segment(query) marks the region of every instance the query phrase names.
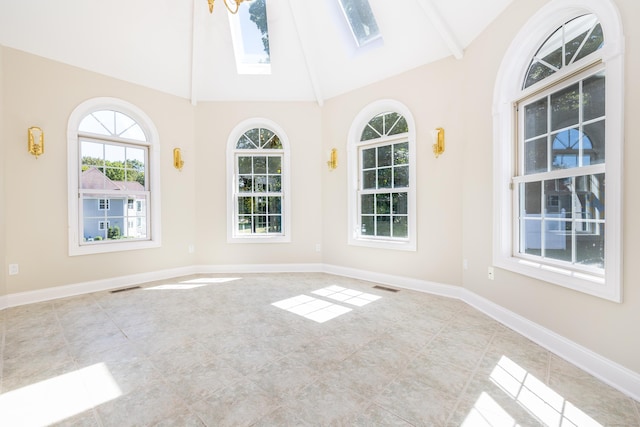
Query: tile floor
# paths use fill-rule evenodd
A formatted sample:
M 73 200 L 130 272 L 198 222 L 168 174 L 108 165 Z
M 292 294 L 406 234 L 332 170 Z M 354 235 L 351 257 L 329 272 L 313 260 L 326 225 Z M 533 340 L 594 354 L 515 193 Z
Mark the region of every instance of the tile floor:
M 0 312 L 0 425 L 161 426 L 284 426 L 288 425 L 421 426 L 640 426 L 640 404 L 459 301 L 405 290 L 396 293 L 374 288 L 372 283 L 324 274 L 243 274 L 196 276 L 145 284 L 141 288 L 117 293 L 103 292 L 8 309 Z

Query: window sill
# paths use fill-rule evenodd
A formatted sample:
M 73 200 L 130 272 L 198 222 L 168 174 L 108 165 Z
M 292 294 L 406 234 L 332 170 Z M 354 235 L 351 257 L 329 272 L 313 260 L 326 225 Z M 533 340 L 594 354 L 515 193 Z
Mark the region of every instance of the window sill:
M 409 241 L 401 241 L 381 240 L 375 239 L 357 238 L 353 238 L 349 240 L 349 244 L 355 246 L 367 247 L 381 249 L 401 250 L 406 251 L 416 251 L 416 243 Z
M 615 283 L 615 281 L 607 281 L 605 277 L 585 271 L 578 271 L 516 257 L 502 257 L 493 261 L 495 266 L 509 271 L 543 281 L 615 302 L 620 303 L 622 300 L 619 283 Z
M 103 243 L 88 245 L 77 245 L 69 247 L 69 256 L 74 256 L 107 253 L 135 250 L 157 248 L 161 246 L 160 241 L 148 240 L 143 241 L 125 242 L 115 242 Z
M 290 243 L 292 239 L 288 236 L 284 235 L 279 235 L 277 236 L 232 236 L 228 238 L 227 242 L 230 243 Z

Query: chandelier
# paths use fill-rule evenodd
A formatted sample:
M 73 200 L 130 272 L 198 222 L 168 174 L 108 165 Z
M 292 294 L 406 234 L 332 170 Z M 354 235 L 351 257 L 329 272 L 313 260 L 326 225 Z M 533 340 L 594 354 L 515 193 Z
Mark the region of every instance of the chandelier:
M 226 7 L 230 13 L 235 14 L 238 12 L 240 5 L 244 0 L 224 0 L 224 3 Z M 213 13 L 214 3 L 215 0 L 208 0 L 209 9 L 210 13 Z M 228 4 L 230 3 L 236 6 L 233 8 Z

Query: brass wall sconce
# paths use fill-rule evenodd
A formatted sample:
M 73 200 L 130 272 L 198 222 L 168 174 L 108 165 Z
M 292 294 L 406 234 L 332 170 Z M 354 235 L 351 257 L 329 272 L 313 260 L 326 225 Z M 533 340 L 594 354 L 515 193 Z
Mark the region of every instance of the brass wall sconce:
M 337 168 L 338 160 L 338 155 L 337 150 L 338 149 L 334 148 L 330 150 L 330 156 L 328 161 L 327 162 L 328 167 L 330 171 L 331 171 Z
M 439 127 L 432 131 L 432 136 L 434 141 L 433 148 L 433 152 L 436 158 L 437 158 L 444 153 L 445 149 L 444 129 Z
M 28 152 L 33 155 L 37 158 L 44 153 L 44 134 L 41 128 L 33 126 L 28 129 Z
M 182 159 L 181 153 L 181 149 L 179 148 L 174 148 L 173 153 L 173 163 L 174 167 L 180 171 L 181 171 L 184 165 L 184 161 Z

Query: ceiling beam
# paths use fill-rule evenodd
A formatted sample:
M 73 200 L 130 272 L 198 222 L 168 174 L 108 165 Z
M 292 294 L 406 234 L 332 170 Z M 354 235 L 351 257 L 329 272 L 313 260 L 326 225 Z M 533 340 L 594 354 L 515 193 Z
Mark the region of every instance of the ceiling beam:
M 449 50 L 456 59 L 462 59 L 464 52 L 462 47 L 456 39 L 453 32 L 435 6 L 432 0 L 417 0 L 422 9 L 427 17 L 431 22 L 436 30 L 440 35 L 447 46 Z
M 192 27 L 191 52 L 190 92 L 191 104 L 196 107 L 197 103 L 197 84 L 196 71 L 198 66 L 197 55 L 198 49 L 195 48 L 200 39 L 200 34 L 198 30 L 196 30 L 200 27 L 196 25 L 197 19 L 197 11 L 198 9 L 197 4 L 198 0 L 193 0 Z
M 296 4 L 296 0 L 289 0 L 289 4 L 293 21 L 305 62 L 310 81 L 313 89 L 316 100 L 319 106 L 322 106 L 324 102 L 320 85 L 314 64 L 313 56 L 311 53 L 312 49 L 309 45 L 308 25 L 304 25 L 301 18 L 301 13 Z

